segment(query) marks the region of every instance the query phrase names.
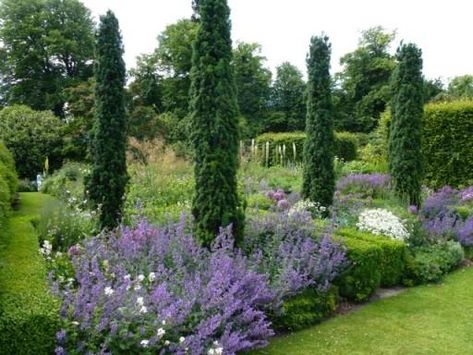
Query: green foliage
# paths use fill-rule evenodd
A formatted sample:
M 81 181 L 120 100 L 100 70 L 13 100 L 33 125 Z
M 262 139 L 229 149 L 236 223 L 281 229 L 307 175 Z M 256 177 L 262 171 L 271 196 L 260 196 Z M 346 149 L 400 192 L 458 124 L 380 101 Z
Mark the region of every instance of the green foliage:
M 93 165 L 91 174 L 87 182 L 87 190 L 94 207 L 100 207 L 100 228 L 112 228 L 118 225 L 121 219 L 124 194 L 128 178 L 126 166 L 126 160 L 127 126 L 124 99 L 125 72 L 125 64 L 122 57 L 123 53 L 123 47 L 118 22 L 114 14 L 109 10 L 106 15 L 101 17 L 97 38 L 95 73 L 96 81 L 95 94 L 96 116 L 94 141 L 92 146 L 93 158 Z
M 435 188 L 440 188 L 441 186 L 448 185 L 456 187 L 469 184 L 473 182 L 473 140 L 470 133 L 473 132 L 473 101 L 454 101 L 456 102 L 430 104 L 425 107 L 425 112 L 423 124 L 423 153 L 425 165 L 425 173 L 427 184 Z
M 233 55 L 233 64 L 235 72 L 235 80 L 237 91 L 237 97 L 241 115 L 245 117 L 248 127 L 247 134 L 242 136 L 242 138 L 254 137 L 262 131 L 264 123 L 264 119 L 267 115 L 267 109 L 270 93 L 271 75 L 271 71 L 263 66 L 266 58 L 261 55 L 261 46 L 256 43 L 250 43 L 240 42 L 234 50 Z
M 282 315 L 274 317 L 272 323 L 275 329 L 294 331 L 299 330 L 318 323 L 330 315 L 336 310 L 337 298 L 336 290 L 332 289 L 324 294 L 318 292 L 312 288 L 308 288 L 299 294 L 283 302 L 283 311 Z
M 333 163 L 334 157 L 334 137 L 332 119 L 333 109 L 331 95 L 330 63 L 331 47 L 327 36 L 312 37 L 311 42 L 309 56 L 307 60 L 308 72 L 308 95 L 306 129 L 307 138 L 304 145 L 304 164 L 302 194 L 303 198 L 319 203 L 323 206 L 327 207 L 332 205 L 335 188 L 335 176 Z
M 458 76 L 453 78 L 450 82 L 447 89 L 447 96 L 451 98 L 458 99 L 469 99 L 473 98 L 473 75 L 464 75 L 462 76 Z
M 357 159 L 358 140 L 356 134 L 349 132 L 335 132 L 335 139 L 334 143 L 335 147 L 334 149 L 335 155 L 344 161 L 352 161 Z
M 63 90 L 70 85 L 85 80 L 92 75 L 91 64 L 93 57 L 93 34 L 94 26 L 90 11 L 78 0 L 6 0 L 1 2 L 0 11 L 0 17 L 2 24 L 0 28 L 0 39 L 5 58 L 0 67 L 2 74 L 2 89 L 5 93 L 7 104 L 25 104 L 36 110 L 52 110 L 56 115 L 64 117 L 64 99 Z
M 379 267 L 383 260 L 383 251 L 382 247 L 371 242 L 355 238 L 347 237 L 342 237 L 341 241 L 347 248 L 347 257 L 350 262 L 350 266 L 341 274 L 336 283 L 338 285 L 340 295 L 351 300 L 360 301 L 367 300 L 376 290 L 380 286 L 382 273 Z
M 97 234 L 97 216 L 95 212 L 82 211 L 76 206 L 67 204 L 63 202 L 54 201 L 44 205 L 36 228 L 41 246 L 45 239 L 50 242 L 54 250 L 67 253 L 70 247 L 76 244 L 85 238 Z
M 297 163 L 301 163 L 303 159 L 303 155 L 304 143 L 306 139 L 306 134 L 302 132 L 291 132 L 275 133 L 269 132 L 258 136 L 255 140 L 256 149 L 252 153 L 254 158 L 259 161 L 265 166 L 286 165 L 291 165 Z M 345 161 L 351 161 L 354 155 L 357 151 L 357 140 L 354 134 L 347 132 L 335 132 L 334 151 L 334 156 Z M 267 155 L 266 152 L 267 143 L 269 143 L 269 149 Z
M 192 206 L 192 212 L 195 218 L 195 234 L 203 245 L 210 246 L 220 228 L 232 224 L 234 237 L 238 243 L 243 238 L 244 214 L 238 194 L 236 176 L 238 165 L 239 140 L 238 119 L 238 108 L 234 78 L 234 71 L 231 65 L 232 59 L 232 51 L 230 27 L 230 11 L 226 0 L 206 0 L 200 2 L 199 11 L 200 18 L 199 27 L 194 45 L 191 92 L 192 130 L 192 140 L 194 148 L 194 170 L 196 190 Z
M 358 48 L 354 51 L 343 56 L 339 62 L 344 66 L 343 71 L 337 75 L 340 88 L 335 91 L 335 111 L 336 115 L 335 124 L 336 129 L 363 132 L 371 132 L 377 125 L 380 114 L 384 111 L 390 98 L 389 89 L 389 78 L 396 65 L 393 56 L 389 54 L 389 48 L 395 37 L 395 32 L 388 32 L 380 26 L 370 28 L 362 32 Z
M 41 191 L 57 198 L 63 201 L 78 205 L 82 202 L 84 195 L 84 177 L 91 172 L 88 165 L 78 163 L 70 162 L 63 165 L 63 167 L 52 174 L 47 176 L 44 180 L 41 187 Z
M 423 87 L 421 51 L 414 44 L 400 45 L 397 53 L 398 65 L 391 78 L 392 99 L 391 104 L 391 119 L 389 135 L 388 152 L 389 170 L 393 180 L 394 187 L 399 196 L 406 199 L 412 205 L 420 205 L 420 195 L 423 176 L 421 153 L 421 143 L 423 107 Z
M 14 212 L 7 231 L 0 233 L 0 244 L 6 244 L 6 250 L 0 249 L 0 259 L 2 267 L 0 278 L 0 350 L 2 354 L 49 354 L 54 353 L 55 335 L 59 328 L 59 304 L 49 293 L 46 281 L 47 274 L 43 259 L 38 252 L 38 241 L 30 220 L 37 218 L 40 204 L 48 200 L 47 196 L 36 193 L 30 194 L 21 194 L 21 206 L 18 212 Z
M 288 62 L 284 62 L 276 68 L 276 77 L 272 88 L 271 101 L 271 109 L 276 113 L 269 116 L 265 125 L 264 131 L 277 131 L 281 132 L 298 130 L 302 131 L 305 127 L 306 107 L 304 101 L 304 95 L 306 87 L 302 74 L 297 67 Z
M 444 243 L 421 247 L 414 249 L 407 259 L 406 270 L 406 274 L 403 281 L 406 285 L 411 286 L 413 285 L 440 281 L 444 275 L 460 265 L 465 258 L 465 254 L 460 244 L 453 241 L 448 241 Z
M 248 208 L 252 208 L 260 210 L 268 210 L 272 207 L 274 206 L 274 202 L 264 195 L 262 194 L 253 194 L 247 197 L 247 204 Z
M 16 172 L 15 163 L 12 155 L 10 152 L 2 142 L 0 142 L 0 175 L 4 180 L 7 184 L 11 199 L 12 201 L 17 191 L 18 185 L 18 178 Z
M 384 287 L 390 287 L 400 284 L 403 275 L 406 262 L 407 252 L 407 248 L 404 242 L 391 239 L 386 237 L 374 235 L 366 232 L 362 232 L 352 228 L 347 228 L 336 231 L 338 235 L 348 238 L 356 239 L 370 243 L 379 246 L 382 250 L 382 254 L 381 263 L 377 266 L 381 273 L 381 278 L 380 285 Z
M 33 179 L 39 173 L 43 172 L 43 166 L 44 162 L 48 157 L 50 164 L 50 168 L 54 170 L 59 167 L 61 163 L 62 135 L 63 123 L 49 111 L 35 111 L 26 106 L 11 106 L 5 108 L 0 111 L 0 138 L 10 150 L 14 158 L 18 175 L 21 177 Z

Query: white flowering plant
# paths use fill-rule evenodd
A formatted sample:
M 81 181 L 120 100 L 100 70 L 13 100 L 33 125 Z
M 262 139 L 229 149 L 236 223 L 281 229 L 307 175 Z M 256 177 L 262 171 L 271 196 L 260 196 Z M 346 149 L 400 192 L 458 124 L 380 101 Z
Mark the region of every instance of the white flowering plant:
M 379 208 L 377 209 L 365 209 L 360 214 L 356 225 L 359 230 L 369 232 L 376 235 L 383 235 L 397 240 L 406 241 L 409 237 L 409 232 L 401 219 L 388 210 Z
M 297 202 L 288 210 L 288 215 L 291 216 L 299 214 L 306 212 L 311 212 L 314 218 L 322 218 L 327 210 L 328 209 L 324 206 L 320 205 L 321 204 L 317 202 L 313 202 L 309 200 L 301 200 Z

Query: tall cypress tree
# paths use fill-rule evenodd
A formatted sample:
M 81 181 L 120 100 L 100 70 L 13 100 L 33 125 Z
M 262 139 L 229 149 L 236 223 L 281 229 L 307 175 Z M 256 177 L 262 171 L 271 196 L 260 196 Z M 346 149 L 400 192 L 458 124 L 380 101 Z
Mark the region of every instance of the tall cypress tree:
M 310 52 L 307 59 L 308 73 L 306 132 L 307 136 L 304 149 L 304 168 L 302 193 L 303 197 L 327 207 L 332 204 L 335 187 L 335 176 L 333 164 L 334 155 L 333 151 L 334 139 L 332 124 L 332 115 L 331 80 L 329 72 L 330 66 L 331 46 L 326 35 L 311 38 Z
M 241 240 L 243 232 L 244 216 L 237 190 L 237 181 L 236 176 L 238 164 L 239 135 L 237 118 L 238 109 L 232 64 L 232 51 L 230 11 L 226 0 L 199 0 L 200 26 L 194 43 L 191 93 L 192 139 L 194 150 L 194 168 L 196 189 L 193 201 L 192 212 L 195 219 L 195 234 L 202 244 L 209 247 L 221 227 L 232 224 L 234 236 L 237 243 Z
M 393 179 L 395 189 L 399 196 L 406 199 L 411 204 L 419 205 L 422 178 L 423 174 L 421 158 L 421 122 L 423 114 L 423 86 L 421 50 L 415 44 L 403 44 L 398 48 L 397 53 L 398 66 L 393 73 L 391 80 L 392 97 L 391 102 L 391 118 L 388 151 L 390 173 Z
M 90 198 L 95 206 L 99 206 L 101 211 L 100 218 L 101 228 L 113 228 L 120 222 L 123 203 L 123 198 L 128 178 L 126 167 L 126 118 L 124 102 L 125 66 L 122 56 L 124 51 L 118 21 L 112 11 L 108 11 L 105 16 L 101 16 L 97 35 L 95 72 L 96 84 L 95 91 L 96 119 L 94 127 L 94 138 L 92 143 L 93 165 L 91 174 L 87 182 L 87 187 Z

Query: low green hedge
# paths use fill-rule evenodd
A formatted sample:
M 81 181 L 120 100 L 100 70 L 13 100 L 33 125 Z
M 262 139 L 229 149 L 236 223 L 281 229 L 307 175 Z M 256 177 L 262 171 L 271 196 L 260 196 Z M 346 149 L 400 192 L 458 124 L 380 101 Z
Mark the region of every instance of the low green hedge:
M 15 211 L 11 218 L 7 229 L 0 232 L 0 275 L 0 354 L 30 354 L 38 355 L 54 353 L 55 335 L 60 328 L 59 311 L 59 302 L 50 294 L 47 282 L 47 272 L 43 258 L 38 252 L 39 243 L 30 220 L 36 217 L 37 210 L 41 200 L 49 198 L 47 196 L 38 194 L 22 194 L 21 207 L 19 211 Z
M 378 267 L 381 273 L 381 278 L 380 285 L 383 287 L 389 287 L 397 285 L 401 283 L 406 263 L 407 253 L 407 247 L 404 242 L 381 236 L 377 236 L 367 232 L 361 232 L 354 228 L 345 228 L 338 231 L 337 234 L 346 238 L 352 238 L 365 241 L 379 246 L 382 250 L 382 258 L 381 263 Z
M 4 224 L 10 210 L 11 205 L 14 201 L 16 193 L 18 182 L 13 158 L 11 154 L 5 146 L 0 142 L 0 228 L 2 224 Z
M 259 136 L 255 140 L 255 144 L 251 153 L 254 156 L 266 166 L 281 165 L 285 165 L 289 163 L 302 162 L 303 158 L 304 143 L 306 138 L 306 134 L 302 132 L 286 132 L 284 133 L 265 133 Z M 351 161 L 357 158 L 358 141 L 355 134 L 348 132 L 335 132 L 335 138 L 334 155 L 345 161 Z
M 356 238 L 340 236 L 333 238 L 342 242 L 347 248 L 347 257 L 350 263 L 349 267 L 338 277 L 335 283 L 339 288 L 339 293 L 341 296 L 354 301 L 363 301 L 368 299 L 376 290 L 380 286 L 382 274 L 380 266 L 383 261 L 383 250 L 379 245 Z
M 283 314 L 277 317 L 272 317 L 273 327 L 278 330 L 286 330 L 293 331 L 305 328 L 311 325 L 318 323 L 330 315 L 335 311 L 337 304 L 337 293 L 335 288 L 330 289 L 327 293 L 321 294 L 312 288 L 308 288 L 301 293 L 287 300 L 283 304 Z

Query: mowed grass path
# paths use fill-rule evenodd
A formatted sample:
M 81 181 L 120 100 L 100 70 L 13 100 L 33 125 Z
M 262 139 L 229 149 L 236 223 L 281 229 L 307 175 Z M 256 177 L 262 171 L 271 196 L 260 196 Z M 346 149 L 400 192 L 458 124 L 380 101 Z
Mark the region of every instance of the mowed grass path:
M 458 271 L 448 276 L 443 283 L 412 288 L 397 296 L 375 302 L 349 314 L 338 316 L 312 328 L 273 339 L 269 347 L 253 354 L 307 355 L 312 354 L 448 354 L 473 354 L 473 267 L 458 270 Z
M 0 235 L 0 354 L 45 354 L 52 353 L 55 339 L 56 325 L 58 318 L 58 303 L 50 294 L 46 278 L 47 274 L 44 260 L 38 251 L 39 247 L 37 236 L 31 220 L 39 218 L 42 206 L 54 198 L 38 193 L 21 193 L 20 198 L 20 208 L 12 213 L 9 223 Z

